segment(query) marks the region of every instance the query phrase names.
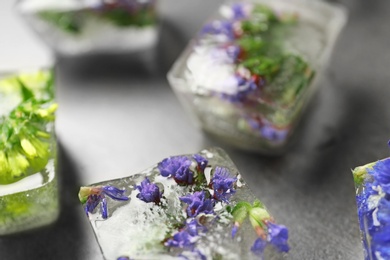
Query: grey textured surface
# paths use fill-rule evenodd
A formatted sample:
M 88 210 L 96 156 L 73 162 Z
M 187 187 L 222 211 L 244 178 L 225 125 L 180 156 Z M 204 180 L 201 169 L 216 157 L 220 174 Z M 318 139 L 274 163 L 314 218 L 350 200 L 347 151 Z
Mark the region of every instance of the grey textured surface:
M 77 198 L 78 189 L 80 185 L 137 173 L 169 155 L 195 152 L 205 147 L 217 145 L 226 150 L 256 195 L 263 200 L 278 221 L 290 227 L 292 251 L 286 259 L 362 259 L 363 255 L 359 236 L 353 184 L 350 168 L 388 156 L 389 150 L 386 143 L 390 136 L 390 72 L 390 53 L 387 48 L 390 44 L 390 2 L 383 0 L 359 1 L 341 1 L 349 8 L 349 21 L 337 45 L 325 80 L 310 106 L 298 130 L 295 142 L 285 156 L 271 158 L 239 151 L 215 142 L 194 128 L 168 85 L 165 75 L 172 63 L 205 19 L 213 13 L 221 1 L 162 0 L 160 4 L 163 20 L 157 58 L 153 69 L 139 65 L 129 57 L 101 57 L 70 59 L 60 59 L 58 66 L 58 99 L 60 106 L 58 113 L 57 129 L 60 145 L 60 175 L 62 210 L 60 219 L 52 226 L 26 233 L 0 238 L 0 259 L 61 259 L 100 260 L 102 256 L 91 229 Z

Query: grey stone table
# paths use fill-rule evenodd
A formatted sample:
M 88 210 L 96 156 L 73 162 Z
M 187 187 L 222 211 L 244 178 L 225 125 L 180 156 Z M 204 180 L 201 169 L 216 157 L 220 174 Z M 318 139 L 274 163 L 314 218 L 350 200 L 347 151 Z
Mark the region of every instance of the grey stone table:
M 0 259 L 63 259 L 102 260 L 99 247 L 77 198 L 78 189 L 80 185 L 136 173 L 169 155 L 195 152 L 205 147 L 216 145 L 226 149 L 257 196 L 262 199 L 273 213 L 278 221 L 290 227 L 291 251 L 287 259 L 362 259 L 363 255 L 359 237 L 353 183 L 350 170 L 356 166 L 388 156 L 390 152 L 386 144 L 390 136 L 390 28 L 390 2 L 385 0 L 355 1 L 343 1 L 349 10 L 349 21 L 337 45 L 325 80 L 310 106 L 300 126 L 295 142 L 284 156 L 270 158 L 242 152 L 213 141 L 193 126 L 168 85 L 165 75 L 172 63 L 205 19 L 216 10 L 221 1 L 161 0 L 160 7 L 163 19 L 155 66 L 140 66 L 128 57 L 118 57 L 60 58 L 58 62 L 58 100 L 60 107 L 58 114 L 57 128 L 60 146 L 60 162 L 61 217 L 52 226 L 25 233 L 0 238 Z

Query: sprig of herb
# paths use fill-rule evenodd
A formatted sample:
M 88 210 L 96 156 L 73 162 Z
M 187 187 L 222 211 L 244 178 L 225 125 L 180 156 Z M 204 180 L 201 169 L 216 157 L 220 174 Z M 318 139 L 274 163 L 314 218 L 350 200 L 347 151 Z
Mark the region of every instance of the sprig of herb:
M 55 117 L 54 113 L 57 108 L 57 104 L 52 101 L 52 90 L 53 80 L 51 75 L 47 80 L 46 84 L 43 90 L 47 94 L 48 98 L 37 98 L 34 93 L 34 90 L 27 85 L 20 77 L 16 77 L 13 83 L 17 85 L 17 89 L 19 89 L 22 100 L 8 115 L 4 115 L 0 117 L 0 184 L 7 184 L 15 182 L 29 175 L 42 170 L 46 165 L 50 157 L 50 146 L 51 132 L 47 128 L 47 124 L 54 121 Z

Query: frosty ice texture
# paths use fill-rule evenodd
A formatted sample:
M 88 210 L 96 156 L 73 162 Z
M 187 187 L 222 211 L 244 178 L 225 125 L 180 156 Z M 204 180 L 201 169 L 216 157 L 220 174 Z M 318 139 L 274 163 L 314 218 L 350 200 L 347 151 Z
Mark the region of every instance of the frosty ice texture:
M 389 187 L 390 165 L 390 157 L 379 161 L 355 168 L 353 173 L 356 189 L 356 198 L 363 245 L 366 260 L 381 260 L 390 258 L 390 240 L 389 236 L 390 232 L 390 191 Z
M 55 175 L 55 160 L 51 159 L 45 169 L 14 184 L 0 185 L 0 235 L 4 235 L 31 229 L 46 225 L 51 223 L 57 219 L 59 213 L 58 196 L 57 179 Z
M 34 228 L 49 224 L 57 219 L 59 210 L 58 205 L 58 196 L 56 172 L 56 139 L 54 133 L 53 117 L 49 120 L 44 119 L 52 116 L 48 109 L 53 103 L 51 94 L 53 90 L 51 71 L 43 70 L 24 73 L 0 79 L 0 137 L 1 156 L 0 161 L 0 235 L 4 235 Z M 24 118 L 23 113 L 29 113 L 28 118 L 35 118 L 30 120 L 19 122 L 17 118 Z M 34 107 L 41 101 L 43 105 L 36 110 L 29 110 L 30 106 Z M 26 87 L 23 96 L 21 83 Z M 39 117 L 36 113 L 40 113 Z
M 235 3 L 228 6 L 222 6 L 219 14 L 206 25 L 177 61 L 171 70 L 168 77 L 173 88 L 185 107 L 189 110 L 197 123 L 207 132 L 214 136 L 240 148 L 268 153 L 276 153 L 283 151 L 315 87 L 322 69 L 325 65 L 336 38 L 345 21 L 345 15 L 343 10 L 319 1 L 278 1 L 253 1 L 253 5 Z M 264 19 L 268 14 L 270 19 Z
M 155 45 L 157 41 L 157 23 L 155 9 L 155 0 L 142 1 L 138 0 L 120 1 L 86 1 L 72 0 L 54 1 L 26 0 L 19 3 L 18 8 L 25 17 L 30 25 L 42 38 L 50 47 L 58 53 L 65 55 L 77 55 L 95 53 L 133 53 L 143 51 L 150 51 Z
M 179 256 L 185 256 L 191 259 L 201 259 L 205 257 L 209 259 L 259 259 L 250 249 L 260 234 L 264 239 L 267 233 L 261 233 L 261 228 L 257 227 L 258 233 L 253 229 L 257 224 L 251 223 L 247 218 L 245 209 L 238 207 L 243 204 L 249 205 L 257 201 L 245 183 L 235 166 L 225 152 L 217 147 L 201 151 L 198 155 L 207 160 L 204 170 L 204 178 L 196 174 L 194 178 L 187 178 L 189 173 L 185 165 L 190 162 L 190 171 L 200 173 L 202 167 L 193 156 L 171 157 L 140 173 L 125 178 L 98 183 L 82 188 L 79 196 L 84 203 L 87 214 L 105 258 L 109 260 L 115 260 L 122 256 L 132 259 L 179 259 Z M 113 189 L 125 191 L 123 195 L 129 197 L 128 201 L 113 199 L 105 195 L 99 199 L 100 207 L 94 198 L 88 202 L 85 194 L 91 194 L 88 199 L 109 187 Z M 252 212 L 254 216 L 249 218 L 273 220 L 262 205 Z M 276 253 L 270 246 L 264 252 L 265 259 L 279 259 L 280 255 Z M 108 217 L 104 219 L 102 198 L 106 199 Z M 214 206 L 209 204 L 211 198 L 202 195 L 209 193 L 216 202 Z M 175 175 L 167 175 L 168 171 L 176 171 Z M 203 190 L 197 183 L 205 182 Z M 236 227 L 236 233 L 232 239 L 232 230 Z M 148 200 L 143 200 L 144 196 L 150 195 Z M 95 209 L 87 212 L 91 206 Z M 288 247 L 285 240 L 283 246 Z M 160 191 L 162 194 L 160 201 L 159 197 Z M 237 214 L 240 209 L 242 214 Z

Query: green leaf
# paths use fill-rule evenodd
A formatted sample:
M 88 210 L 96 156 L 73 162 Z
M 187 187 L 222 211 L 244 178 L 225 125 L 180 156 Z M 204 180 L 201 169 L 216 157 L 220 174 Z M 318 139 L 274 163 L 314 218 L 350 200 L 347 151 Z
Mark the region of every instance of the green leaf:
M 373 167 L 377 162 L 373 162 L 366 165 L 357 167 L 353 170 L 352 171 L 355 184 L 357 186 L 361 185 L 364 181 L 368 173 L 367 170 Z
M 72 11 L 68 12 L 48 11 L 43 11 L 38 13 L 38 15 L 41 19 L 46 21 L 49 23 L 65 32 L 72 34 L 77 34 L 81 33 L 82 24 L 82 20 L 80 16 L 77 12 Z
M 245 219 L 247 217 L 249 210 L 253 207 L 247 202 L 238 202 L 233 209 L 231 214 L 232 214 L 233 217 L 235 222 L 242 223 Z
M 23 100 L 24 101 L 26 101 L 30 99 L 34 98 L 34 96 L 33 92 L 29 89 L 27 87 L 23 82 L 23 81 L 18 78 L 16 78 L 16 82 L 17 81 L 21 88 L 21 92 Z
M 259 207 L 260 208 L 265 208 L 264 204 L 259 200 L 257 198 L 253 203 L 253 208 Z

